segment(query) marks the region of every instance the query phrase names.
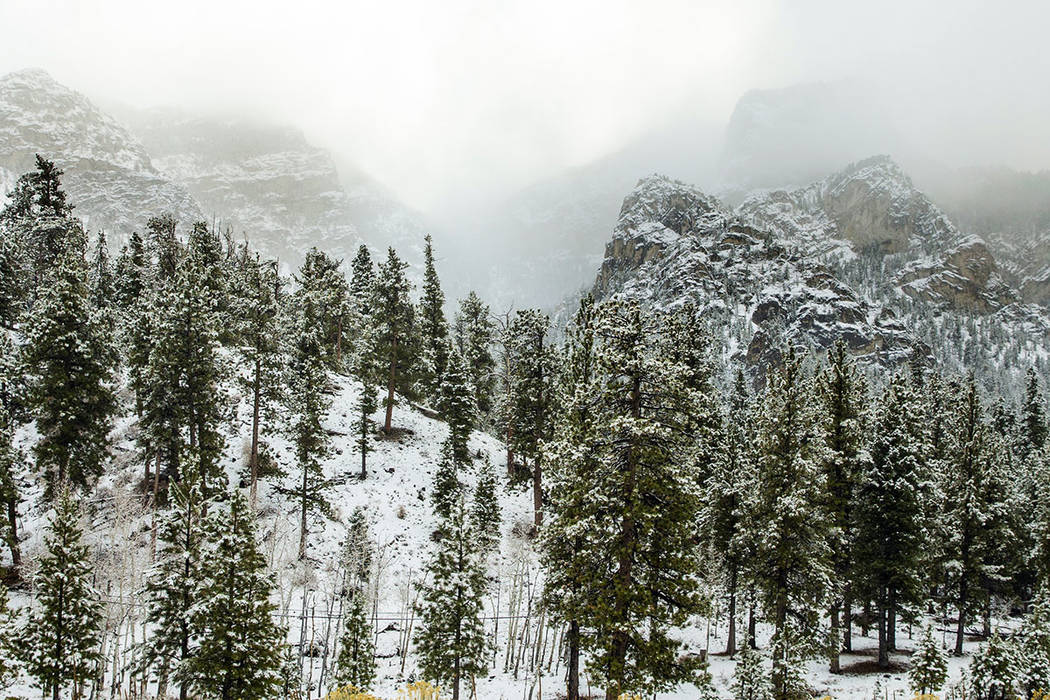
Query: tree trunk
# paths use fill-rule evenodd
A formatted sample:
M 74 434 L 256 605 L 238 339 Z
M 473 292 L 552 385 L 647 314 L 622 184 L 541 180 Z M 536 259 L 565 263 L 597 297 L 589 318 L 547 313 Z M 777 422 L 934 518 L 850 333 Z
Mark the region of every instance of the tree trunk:
M 261 389 L 261 359 L 257 357 L 255 363 L 254 371 L 253 394 L 252 436 L 250 458 L 250 501 L 252 509 L 255 509 L 257 501 L 257 487 L 259 452 L 259 436 Z
M 896 651 L 896 629 L 897 625 L 896 590 L 891 588 L 889 592 L 887 615 L 887 648 L 891 651 Z
M 753 650 L 757 650 L 757 643 L 756 634 L 757 622 L 755 606 L 755 594 L 753 586 L 749 593 L 748 629 L 748 644 Z
M 840 648 L 837 640 L 840 632 L 840 611 L 839 604 L 836 602 L 832 607 L 830 613 L 830 635 L 831 641 L 830 648 L 829 669 L 830 673 L 835 674 L 840 673 Z
M 968 581 L 964 574 L 960 582 L 958 605 L 958 616 L 956 634 L 956 640 L 954 652 L 954 656 L 962 656 L 963 651 L 964 633 L 965 629 L 966 607 L 968 603 Z
M 580 700 L 579 689 L 579 668 L 580 646 L 580 627 L 577 620 L 570 621 L 568 636 L 568 672 L 566 700 Z
M 775 700 L 788 700 L 787 675 L 787 649 L 782 636 L 785 632 L 787 611 L 786 590 L 786 581 L 782 579 L 778 582 L 780 593 L 775 605 L 775 638 L 778 643 L 774 645 L 772 674 L 773 694 Z
M 862 617 L 861 630 L 862 636 L 867 637 L 869 632 L 871 611 L 871 605 L 869 600 L 864 602 Z
M 17 571 L 21 568 L 21 556 L 17 532 L 17 503 L 16 499 L 12 497 L 7 502 L 8 538 L 8 545 L 11 555 L 13 569 Z
M 843 639 L 842 650 L 848 652 L 852 652 L 852 592 L 848 583 L 845 589 L 843 623 Z
M 877 609 L 878 621 L 878 668 L 885 669 L 889 667 L 888 651 L 887 644 L 887 617 L 884 605 L 880 602 Z
M 367 478 L 367 448 L 366 450 L 367 432 L 366 426 L 367 416 L 362 421 L 361 443 L 360 447 L 361 459 L 361 479 L 363 480 Z M 368 391 L 367 386 L 363 390 Z
M 537 529 L 542 525 L 543 516 L 542 507 L 542 465 L 539 456 L 534 458 L 533 481 L 534 524 Z
M 303 476 L 301 498 L 301 534 L 298 557 L 298 561 L 303 561 L 306 557 L 308 526 L 308 520 L 307 516 L 308 506 L 307 502 L 308 476 L 308 465 L 302 464 Z
M 392 429 L 392 417 L 396 377 L 396 365 L 397 341 L 395 337 L 392 347 L 392 358 L 389 366 L 386 408 L 384 431 L 385 434 L 389 435 Z
M 728 614 L 729 616 L 726 655 L 730 657 L 734 656 L 736 652 L 736 618 L 737 598 L 736 594 L 737 576 L 737 571 L 735 565 L 730 570 L 729 589 L 729 607 Z

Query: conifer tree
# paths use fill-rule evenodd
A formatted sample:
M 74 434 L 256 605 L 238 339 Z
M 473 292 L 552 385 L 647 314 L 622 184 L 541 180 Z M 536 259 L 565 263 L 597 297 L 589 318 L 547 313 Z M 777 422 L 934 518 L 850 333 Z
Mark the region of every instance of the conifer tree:
M 1021 435 L 1020 448 L 1022 460 L 1026 458 L 1032 453 L 1043 449 L 1047 441 L 1047 435 L 1050 430 L 1047 420 L 1045 405 L 1045 400 L 1040 389 L 1038 378 L 1034 370 L 1029 368 L 1026 375 L 1026 387 L 1021 424 Z
M 484 592 L 486 587 L 485 574 L 474 535 L 468 524 L 465 505 L 461 497 L 452 504 L 448 518 L 442 518 L 436 549 L 429 567 L 430 580 L 423 587 L 418 613 L 421 617 L 421 629 L 417 639 L 417 652 L 423 677 L 443 685 L 451 685 L 451 700 L 459 700 L 461 681 L 485 674 L 485 635 L 482 621 Z
M 220 508 L 213 526 L 213 539 L 208 544 L 203 562 L 200 601 L 191 614 L 197 644 L 186 665 L 193 689 L 205 697 L 229 700 L 276 698 L 282 664 L 282 647 L 287 633 L 276 624 L 273 617 L 277 607 L 270 600 L 274 585 L 266 569 L 266 560 L 258 547 L 252 513 L 245 497 L 239 492 L 233 492 L 228 511 Z
M 283 359 L 278 323 L 280 312 L 279 296 L 281 283 L 276 263 L 272 261 L 261 262 L 256 254 L 255 259 L 247 261 L 241 279 L 241 288 L 234 304 L 238 323 L 239 352 L 250 372 L 239 379 L 251 398 L 252 410 L 252 431 L 249 458 L 250 480 L 250 503 L 256 503 L 260 455 L 260 429 L 264 420 L 269 420 L 281 398 Z
M 375 651 L 372 626 L 366 609 L 364 592 L 359 590 L 351 591 L 348 606 L 344 613 L 343 631 L 340 643 L 340 650 L 336 668 L 335 679 L 338 686 L 351 686 L 362 691 L 370 690 L 375 677 Z
M 100 656 L 102 609 L 97 592 L 93 589 L 88 547 L 83 543 L 79 509 L 73 495 L 65 489 L 57 497 L 55 513 L 45 540 L 46 552 L 40 561 L 35 581 L 35 603 L 21 636 L 21 645 L 27 670 L 44 693 L 57 700 L 69 689 L 73 700 L 84 698 L 84 685 L 91 680 Z
M 592 399 L 597 394 L 594 326 L 595 308 L 593 297 L 586 295 L 566 333 L 565 361 L 557 384 L 559 413 L 551 440 L 544 445 L 544 459 L 550 466 L 550 519 L 541 532 L 541 555 L 545 572 L 543 597 L 545 609 L 568 626 L 566 637 L 567 675 L 566 700 L 580 700 L 579 666 L 582 641 L 581 624 L 588 615 L 590 600 L 582 580 L 585 574 L 594 574 L 591 555 L 597 545 L 585 543 L 588 530 L 582 526 L 586 516 L 584 508 L 592 495 L 587 475 L 595 468 L 599 446 L 595 432 L 598 422 Z
M 371 317 L 371 304 L 373 296 L 376 277 L 375 269 L 368 246 L 361 244 L 351 264 L 351 278 L 349 286 L 349 296 L 358 318 L 367 319 Z
M 312 247 L 307 253 L 306 257 L 296 276 L 299 288 L 296 298 L 300 300 L 309 298 L 312 302 L 325 351 L 325 360 L 333 369 L 341 370 L 343 362 L 343 338 L 350 310 L 349 290 L 341 268 L 341 262 Z
M 432 401 L 438 401 L 441 397 L 448 358 L 448 326 L 443 309 L 445 301 L 436 269 L 431 236 L 427 234 L 425 238 L 424 255 L 424 275 L 418 317 L 421 342 L 420 382 L 422 395 Z
M 486 456 L 479 469 L 478 479 L 473 496 L 470 515 L 470 524 L 474 531 L 478 541 L 480 550 L 486 554 L 498 550 L 502 517 L 500 502 L 498 496 L 498 478 L 495 470 L 490 460 Z
M 115 301 L 115 283 L 109 257 L 108 246 L 105 234 L 101 229 L 97 235 L 90 266 L 89 277 L 90 296 L 93 306 L 97 309 L 109 309 Z
M 864 404 L 866 391 L 863 379 L 849 353 L 844 341 L 840 339 L 828 353 L 828 364 L 818 377 L 818 414 L 826 449 L 822 470 L 825 478 L 826 491 L 822 500 L 830 525 L 828 546 L 832 555 L 833 588 L 830 615 L 830 671 L 838 673 L 840 648 L 849 648 L 852 635 L 850 621 L 852 549 L 855 539 L 853 529 L 856 490 L 866 461 Z M 841 630 L 841 614 L 845 612 L 845 632 Z M 839 643 L 840 631 L 843 643 Z
M 771 373 L 759 421 L 756 450 L 758 475 L 754 496 L 753 514 L 755 531 L 764 533 L 757 543 L 754 572 L 767 615 L 774 627 L 772 694 L 776 700 L 788 700 L 791 692 L 791 659 L 805 655 L 815 636 L 830 578 L 827 527 L 818 505 L 826 489 L 820 466 L 824 457 L 806 374 L 800 357 L 789 347 L 781 367 Z
M 947 660 L 933 634 L 932 626 L 927 625 L 924 630 L 918 646 L 912 657 L 911 667 L 909 671 L 909 685 L 916 694 L 923 695 L 935 694 L 941 690 L 948 677 Z
M 299 307 L 292 336 L 288 372 L 289 384 L 287 393 L 289 417 L 288 431 L 294 446 L 296 460 L 300 473 L 295 489 L 300 511 L 300 541 L 298 558 L 302 560 L 306 558 L 310 511 L 317 510 L 327 513 L 328 505 L 324 493 L 329 485 L 323 474 L 321 463 L 329 452 L 330 440 L 322 423 L 329 408 L 328 381 L 325 359 L 326 355 L 318 313 L 312 295 L 304 294 L 297 301 Z
M 438 398 L 440 411 L 449 428 L 449 438 L 452 444 L 453 453 L 457 463 L 464 464 L 469 463 L 470 459 L 468 440 L 476 418 L 476 409 L 463 361 L 458 351 L 449 343 L 445 353 L 445 372 L 441 380 Z
M 137 300 L 144 294 L 146 286 L 146 276 L 148 269 L 145 244 L 139 232 L 132 232 L 127 245 L 123 247 L 116 261 L 113 277 L 114 293 L 114 299 L 118 307 L 126 313 L 133 308 Z
M 19 669 L 16 658 L 18 653 L 17 632 L 14 613 L 9 607 L 7 588 L 0 581 L 0 690 L 7 688 L 17 677 Z
M 768 700 L 772 698 L 768 673 L 764 666 L 762 655 L 755 649 L 748 638 L 748 643 L 744 644 L 734 669 L 733 682 L 731 687 L 733 700 Z
M 192 614 L 201 600 L 202 560 L 206 534 L 205 503 L 197 476 L 191 471 L 169 490 L 170 506 L 161 517 L 157 532 L 158 546 L 154 565 L 147 575 L 146 588 L 146 620 L 152 631 L 144 646 L 144 662 L 156 669 L 159 687 L 158 694 L 164 696 L 169 678 L 179 684 L 179 700 L 188 699 L 191 678 L 188 665 L 192 655 L 195 630 L 192 625 Z
M 430 499 L 434 512 L 439 518 L 448 519 L 455 505 L 463 496 L 458 474 L 460 464 L 456 459 L 451 439 L 446 439 L 441 448 L 441 452 L 434 479 L 434 483 Z
M 857 569 L 858 588 L 871 600 L 875 601 L 879 639 L 878 666 L 887 669 L 897 610 L 919 602 L 921 553 L 923 538 L 920 495 L 922 475 L 921 430 L 916 401 L 906 375 L 895 375 L 881 400 L 875 424 L 871 463 L 864 469 L 859 483 L 854 511 L 857 532 L 854 563 Z
M 1017 671 L 1016 683 L 1024 698 L 1037 697 L 1037 692 L 1050 687 L 1050 602 L 1044 590 L 1036 601 L 1031 612 L 1022 624 L 1015 647 L 1015 667 Z
M 391 433 L 395 391 L 411 395 L 412 378 L 416 363 L 415 316 L 409 297 L 410 284 L 405 275 L 407 264 L 401 261 L 394 249 L 390 247 L 387 259 L 381 263 L 376 277 L 372 302 L 372 312 L 374 321 L 377 364 L 382 367 L 387 391 L 385 402 L 386 413 L 383 431 L 387 434 Z
M 644 322 L 638 303 L 613 301 L 603 305 L 595 325 L 597 390 L 594 399 L 598 417 L 595 467 L 587 478 L 589 492 L 584 498 L 581 527 L 595 529 L 595 538 L 588 542 L 593 567 L 580 576 L 592 603 L 584 645 L 590 649 L 592 671 L 605 679 L 606 700 L 615 700 L 622 692 L 651 692 L 672 686 L 692 676 L 694 665 L 679 656 L 679 644 L 668 633 L 703 605 L 698 580 L 702 560 L 696 543 L 701 504 L 695 428 L 699 425 L 697 409 L 705 401 L 697 390 L 689 364 L 665 360 L 662 326 Z
M 472 291 L 461 302 L 455 320 L 455 337 L 456 345 L 466 365 L 470 385 L 474 393 L 474 401 L 480 421 L 490 417 L 493 407 L 493 402 L 495 361 L 491 349 L 494 331 L 494 325 L 490 317 L 489 307 Z
M 969 669 L 969 690 L 977 700 L 1007 700 L 1014 698 L 1016 674 L 1010 646 L 997 632 L 973 656 Z
M 34 310 L 26 332 L 23 360 L 32 378 L 31 406 L 40 437 L 35 449 L 38 468 L 44 472 L 47 497 L 53 497 L 65 483 L 81 489 L 102 473 L 109 446 L 108 434 L 116 406 L 111 382 L 112 350 L 88 298 L 86 273 L 82 246 L 71 245 L 62 255 Z
M 513 356 L 507 402 L 509 447 L 522 461 L 522 465 L 530 470 L 533 491 L 534 523 L 539 528 L 543 519 L 543 486 L 542 481 L 543 465 L 541 445 L 550 435 L 553 409 L 552 400 L 554 381 L 554 352 L 547 340 L 550 323 L 548 318 L 537 310 L 517 311 L 509 331 L 508 347 Z
M 371 568 L 374 555 L 374 550 L 369 525 L 364 510 L 359 506 L 352 513 L 347 524 L 346 536 L 342 549 L 342 567 L 347 576 L 346 585 L 352 590 L 366 591 L 371 574 Z

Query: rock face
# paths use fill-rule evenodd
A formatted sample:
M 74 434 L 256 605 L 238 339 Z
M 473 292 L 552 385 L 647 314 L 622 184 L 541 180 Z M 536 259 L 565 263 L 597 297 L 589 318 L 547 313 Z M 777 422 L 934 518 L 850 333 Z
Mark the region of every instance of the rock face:
M 18 176 L 34 167 L 34 157 L 37 153 L 56 162 L 66 173 L 64 181 L 78 215 L 90 230 L 104 229 L 116 240 L 122 240 L 134 230 L 141 230 L 149 216 L 165 213 L 172 214 L 184 224 L 202 218 L 201 210 L 188 190 L 156 170 L 144 146 L 123 127 L 96 107 L 84 96 L 59 84 L 41 70 L 27 70 L 0 77 L 0 185 L 6 195 Z
M 926 357 L 927 351 L 886 308 L 868 301 L 834 276 L 830 269 L 799 250 L 783 246 L 773 234 L 728 211 L 719 201 L 690 186 L 659 175 L 643 179 L 626 198 L 594 287 L 595 298 L 630 297 L 650 306 L 671 307 L 688 302 L 696 305 L 715 328 L 730 335 L 730 351 L 745 358 L 751 365 L 764 366 L 777 361 L 784 341 L 826 348 L 842 337 L 854 353 L 877 363 L 895 363 L 914 356 Z
M 934 265 L 915 264 L 907 267 L 898 274 L 896 281 L 902 291 L 909 296 L 956 310 L 970 311 L 980 314 L 991 314 L 1019 300 L 1019 295 L 1005 283 L 998 274 L 996 262 L 983 240 L 973 237 L 945 252 L 939 261 Z

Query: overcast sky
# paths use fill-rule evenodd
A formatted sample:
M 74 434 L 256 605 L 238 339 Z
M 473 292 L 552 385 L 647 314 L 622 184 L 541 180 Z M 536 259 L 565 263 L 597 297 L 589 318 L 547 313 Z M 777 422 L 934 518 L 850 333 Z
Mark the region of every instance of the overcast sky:
M 670 118 L 693 117 L 699 126 L 725 123 L 737 98 L 746 90 L 849 77 L 887 86 L 908 131 L 954 162 L 1000 162 L 1028 169 L 1050 168 L 1050 47 L 1050 2 L 905 1 L 849 2 L 842 0 L 691 0 L 530 0 L 526 2 L 439 0 L 197 2 L 0 0 L 0 73 L 36 65 L 89 96 L 135 106 L 180 105 L 191 111 L 240 113 L 301 126 L 311 140 L 358 164 L 422 210 L 435 209 L 465 190 L 496 194 L 613 151 Z

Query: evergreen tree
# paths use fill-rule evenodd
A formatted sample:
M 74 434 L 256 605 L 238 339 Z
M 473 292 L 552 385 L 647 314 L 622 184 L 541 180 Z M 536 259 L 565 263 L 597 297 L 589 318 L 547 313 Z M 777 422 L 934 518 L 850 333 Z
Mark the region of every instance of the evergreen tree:
M 110 309 L 114 302 L 116 294 L 114 277 L 109 258 L 108 246 L 105 234 L 101 229 L 97 235 L 95 246 L 92 252 L 92 257 L 89 275 L 90 298 L 93 305 L 96 309 Z
M 117 259 L 113 276 L 114 294 L 114 299 L 118 307 L 126 313 L 133 308 L 135 304 L 145 292 L 148 267 L 146 256 L 145 242 L 138 232 L 133 232 Z
M 594 539 L 589 538 L 591 568 L 580 576 L 592 604 L 583 646 L 590 648 L 593 673 L 606 679 L 606 700 L 629 691 L 651 692 L 672 686 L 693 676 L 694 666 L 679 656 L 680 644 L 669 635 L 670 629 L 683 623 L 703 605 L 698 582 L 702 556 L 695 545 L 701 505 L 697 445 L 698 407 L 705 403 L 692 380 L 693 368 L 686 363 L 667 361 L 661 333 L 666 326 L 645 323 L 637 303 L 615 301 L 602 306 L 595 325 L 597 382 L 594 402 L 598 412 L 594 468 L 587 478 L 588 489 L 578 527 L 594 529 Z
M 557 385 L 560 411 L 551 440 L 544 445 L 544 459 L 550 466 L 551 519 L 541 532 L 541 555 L 545 573 L 543 594 L 545 607 L 553 616 L 567 624 L 567 700 L 579 700 L 579 665 L 582 640 L 581 623 L 589 614 L 590 600 L 583 582 L 584 575 L 595 573 L 591 557 L 598 543 L 585 543 L 590 533 L 585 526 L 585 508 L 591 496 L 590 483 L 586 477 L 595 468 L 599 445 L 596 438 L 597 418 L 592 399 L 597 392 L 594 330 L 595 310 L 593 297 L 586 295 L 566 333 L 565 361 Z
M 17 677 L 19 670 L 16 659 L 18 649 L 17 640 L 17 630 L 15 626 L 14 613 L 9 609 L 7 588 L 0 581 L 0 690 L 7 688 Z
M 494 326 L 490 316 L 489 307 L 472 291 L 461 301 L 455 321 L 455 337 L 456 345 L 466 365 L 470 386 L 473 392 L 479 420 L 485 420 L 490 416 L 493 409 L 493 402 L 495 361 L 491 349 L 494 331 Z
M 433 511 L 439 518 L 446 519 L 450 517 L 455 505 L 463 496 L 458 475 L 460 465 L 456 458 L 451 440 L 447 439 L 442 445 L 441 453 L 435 474 L 433 487 L 430 499 Z
M 731 689 L 733 700 L 771 700 L 772 696 L 768 674 L 764 666 L 762 655 L 754 648 L 749 639 L 742 649 L 735 667 L 733 681 Z
M 801 358 L 789 348 L 780 368 L 772 372 L 759 418 L 756 450 L 758 474 L 754 495 L 753 514 L 755 531 L 763 533 L 757 544 L 754 572 L 767 614 L 774 627 L 772 693 L 777 700 L 788 700 L 791 696 L 790 679 L 791 659 L 805 654 L 814 640 L 830 579 L 827 527 L 823 514 L 816 506 L 826 492 L 822 470 L 823 448 Z M 791 648 L 794 643 L 802 644 L 800 648 Z
M 46 552 L 40 561 L 35 581 L 35 605 L 23 630 L 20 642 L 27 670 L 44 693 L 57 700 L 70 688 L 72 700 L 84 698 L 84 685 L 92 678 L 100 658 L 102 608 L 93 586 L 88 547 L 83 543 L 78 504 L 67 489 L 58 494 L 55 513 L 44 541 Z
M 53 497 L 64 483 L 81 489 L 102 473 L 109 446 L 108 434 L 116 407 L 114 394 L 110 385 L 113 360 L 111 346 L 89 301 L 82 247 L 71 245 L 63 254 L 30 319 L 24 349 L 24 362 L 32 377 L 31 405 L 40 437 L 35 449 L 38 467 L 44 472 L 47 497 Z
M 896 375 L 881 399 L 875 427 L 871 462 L 862 474 L 854 510 L 857 534 L 855 552 L 858 586 L 876 605 L 879 639 L 878 667 L 888 669 L 897 609 L 920 602 L 920 571 L 923 536 L 920 495 L 922 474 L 921 433 L 916 399 L 905 375 Z
M 341 370 L 343 363 L 343 338 L 351 308 L 348 286 L 340 268 L 341 262 L 312 247 L 307 253 L 306 257 L 296 276 L 299 287 L 297 294 L 297 301 L 309 299 L 313 306 L 325 353 L 325 361 L 334 369 Z
M 283 359 L 278 322 L 280 315 L 280 303 L 279 296 L 281 284 L 275 261 L 260 262 L 258 255 L 244 266 L 239 292 L 234 303 L 238 322 L 239 352 L 249 370 L 247 376 L 240 376 L 241 383 L 252 400 L 252 433 L 249 457 L 250 481 L 250 501 L 254 507 L 256 501 L 260 454 L 260 427 L 264 420 L 269 420 L 281 398 Z
M 358 319 L 370 319 L 372 310 L 371 306 L 375 287 L 376 275 L 374 266 L 368 246 L 361 244 L 351 264 L 351 271 L 352 275 L 349 287 L 349 296 Z
M 470 515 L 470 524 L 474 531 L 478 541 L 480 550 L 484 553 L 490 553 L 498 550 L 500 537 L 500 528 L 502 516 L 498 492 L 498 481 L 496 472 L 490 460 L 486 457 L 479 470 L 478 481 L 474 491 Z
M 193 610 L 191 623 L 195 630 L 195 648 L 186 665 L 193 689 L 205 697 L 229 700 L 276 698 L 282 664 L 282 645 L 287 634 L 274 621 L 275 605 L 270 601 L 274 586 L 266 569 L 266 561 L 258 547 L 252 513 L 245 497 L 238 491 L 231 496 L 228 512 L 221 509 L 214 524 L 214 539 L 208 545 L 203 563 L 199 603 Z
M 550 436 L 553 409 L 552 400 L 555 373 L 554 353 L 546 338 L 550 324 L 548 318 L 536 310 L 517 311 L 509 331 L 508 347 L 513 357 L 507 401 L 508 421 L 508 448 L 522 460 L 523 467 L 530 468 L 533 492 L 535 526 L 540 527 L 543 519 L 543 490 L 542 483 L 543 463 L 541 450 L 542 442 Z
M 1040 451 L 1047 443 L 1048 426 L 1044 398 L 1040 389 L 1038 378 L 1033 368 L 1029 368 L 1026 376 L 1027 380 L 1021 425 L 1021 431 L 1020 452 L 1023 459 L 1028 457 L 1031 453 Z
M 912 663 L 909 672 L 909 684 L 913 691 L 920 695 L 931 695 L 940 691 L 947 680 L 947 659 L 934 637 L 932 628 L 928 625 L 924 628 L 923 635 L 915 652 L 912 657 Z
M 422 395 L 432 401 L 437 401 L 441 399 L 448 355 L 448 327 L 444 312 L 445 299 L 436 270 L 431 235 L 425 236 L 424 257 L 424 277 L 418 315 L 421 344 L 420 382 Z
M 449 436 L 456 461 L 461 464 L 466 464 L 471 460 L 467 443 L 476 418 L 476 409 L 463 361 L 457 350 L 449 343 L 445 355 L 445 372 L 441 380 L 439 396 L 439 406 L 441 413 L 449 428 Z
M 321 463 L 328 453 L 330 440 L 323 425 L 330 403 L 327 372 L 325 362 L 326 354 L 318 315 L 312 295 L 304 294 L 297 300 L 299 308 L 292 337 L 288 372 L 289 384 L 287 394 L 290 418 L 288 432 L 293 443 L 300 474 L 295 490 L 300 508 L 300 532 L 299 559 L 304 560 L 306 556 L 309 527 L 308 514 L 315 509 L 327 513 L 328 505 L 324 494 L 329 485 L 323 474 Z
M 830 668 L 833 673 L 839 672 L 839 654 L 842 647 L 849 648 L 851 636 L 850 621 L 852 548 L 854 544 L 853 517 L 857 487 L 867 456 L 864 451 L 865 433 L 864 407 L 866 388 L 844 341 L 840 339 L 828 353 L 828 365 L 818 377 L 818 413 L 826 449 L 822 470 L 825 478 L 826 492 L 822 500 L 830 525 L 828 545 L 830 550 L 834 589 L 832 593 L 830 641 Z M 846 612 L 845 632 L 841 633 L 841 612 Z M 839 644 L 840 632 L 844 643 Z
M 192 655 L 195 630 L 192 625 L 192 615 L 201 600 L 202 559 L 205 536 L 205 503 L 197 476 L 191 472 L 170 489 L 170 506 L 161 517 L 157 532 L 158 546 L 154 565 L 146 577 L 146 620 L 152 631 L 144 646 L 144 662 L 155 668 L 159 684 L 158 694 L 164 697 L 169 677 L 178 682 L 180 700 L 188 699 L 191 679 L 188 666 Z
M 376 364 L 375 344 L 373 330 L 368 326 L 363 326 L 358 336 L 350 365 L 350 374 L 361 386 L 355 407 L 356 438 L 355 442 L 361 457 L 361 479 L 367 478 L 367 454 L 373 450 L 370 439 L 374 430 L 371 417 L 378 408 L 379 402 L 377 397 L 380 368 Z
M 342 566 L 347 577 L 346 586 L 351 590 L 365 592 L 370 579 L 374 550 L 369 526 L 364 510 L 359 506 L 352 513 L 348 521 L 346 535 L 342 550 Z
M 1030 614 L 1024 621 L 1018 635 L 1018 640 L 1015 644 L 1015 666 L 1017 673 L 1016 683 L 1024 698 L 1036 698 L 1038 692 L 1050 687 L 1050 600 L 1044 591 L 1036 601 Z
M 486 585 L 485 576 L 474 535 L 468 524 L 465 506 L 461 497 L 453 503 L 448 518 L 442 519 L 435 553 L 429 566 L 430 580 L 422 588 L 422 602 L 417 609 L 421 619 L 421 629 L 417 639 L 417 653 L 424 678 L 443 684 L 451 685 L 451 700 L 460 700 L 460 682 L 465 678 L 472 679 L 485 673 L 485 635 L 482 621 L 484 592 Z
M 384 430 L 387 434 L 391 433 L 395 391 L 411 395 L 412 378 L 416 363 L 415 316 L 409 297 L 410 284 L 405 275 L 407 264 L 401 261 L 394 249 L 390 247 L 387 258 L 380 266 L 376 277 L 372 302 L 372 312 L 374 321 L 377 363 L 384 371 L 387 391 Z
M 355 591 L 350 594 L 348 607 L 343 616 L 343 629 L 335 675 L 335 680 L 338 686 L 348 685 L 363 691 L 369 690 L 374 680 L 376 670 L 373 631 L 366 608 L 364 591 Z
M 1015 669 L 1009 644 L 1002 639 L 996 632 L 973 656 L 969 669 L 969 689 L 976 700 L 1007 700 L 1015 697 Z

